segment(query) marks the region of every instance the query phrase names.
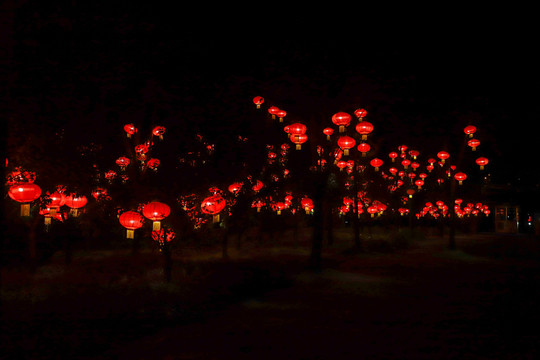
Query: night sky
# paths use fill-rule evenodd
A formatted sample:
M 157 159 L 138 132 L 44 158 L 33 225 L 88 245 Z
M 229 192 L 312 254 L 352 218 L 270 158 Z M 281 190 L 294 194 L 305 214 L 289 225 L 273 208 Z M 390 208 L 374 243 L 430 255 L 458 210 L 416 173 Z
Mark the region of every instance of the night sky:
M 21 116 L 30 130 L 33 121 L 50 123 L 50 129 L 63 129 L 79 137 L 77 141 L 108 142 L 127 121 L 144 122 L 145 117 L 164 124 L 174 134 L 203 131 L 213 140 L 235 137 L 240 130 L 246 137 L 260 130 L 251 118 L 252 97 L 258 95 L 286 110 L 290 118 L 302 121 L 312 117 L 329 123 L 334 112 L 366 108 L 379 136 L 390 146 L 408 144 L 433 151 L 440 144 L 448 145 L 452 138 L 462 140 L 462 128 L 470 123 L 478 127 L 484 153 L 490 158 L 493 181 L 500 183 L 537 183 L 535 161 L 536 88 L 538 83 L 532 28 L 526 19 L 498 8 L 490 12 L 447 14 L 449 18 L 393 15 L 375 18 L 369 14 L 347 14 L 347 8 L 335 16 L 322 10 L 313 16 L 264 7 L 229 12 L 161 8 L 151 5 L 111 5 L 106 2 L 72 3 L 68 6 L 52 5 L 37 0 L 4 5 L 2 32 L 6 46 L 2 67 L 7 86 L 7 113 Z

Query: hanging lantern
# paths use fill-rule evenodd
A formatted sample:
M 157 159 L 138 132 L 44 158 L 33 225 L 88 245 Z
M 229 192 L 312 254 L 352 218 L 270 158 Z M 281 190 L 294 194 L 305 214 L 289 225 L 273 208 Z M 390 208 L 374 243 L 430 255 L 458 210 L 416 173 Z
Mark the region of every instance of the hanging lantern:
M 407 169 L 408 167 L 411 163 L 411 161 L 407 159 L 403 159 L 405 160 L 402 160 L 401 164 L 403 165 L 404 169 Z
M 477 129 L 476 127 L 472 125 L 469 125 L 464 128 L 464 133 L 470 137 L 472 138 L 474 133 L 475 133 Z
M 419 155 L 419 151 L 417 150 L 411 150 L 408 152 L 409 154 L 413 159 L 414 160 L 416 160 L 418 155 Z
M 160 163 L 159 159 L 153 158 L 148 160 L 147 165 L 148 168 L 154 171 L 158 171 L 157 170 L 160 165 Z
M 126 234 L 126 238 L 130 239 L 134 239 L 134 230 L 142 227 L 144 222 L 144 217 L 140 213 L 133 211 L 126 211 L 120 215 L 119 220 L 120 224 L 126 228 L 127 230 Z
M 217 223 L 220 219 L 219 216 L 219 212 L 225 208 L 226 203 L 224 198 L 220 194 L 216 194 L 211 196 L 204 199 L 201 204 L 201 209 L 203 213 L 209 214 L 213 216 L 213 223 Z
M 286 204 L 283 202 L 275 202 L 277 203 L 272 203 L 272 207 L 275 212 L 276 210 L 277 215 L 281 215 L 282 209 L 283 211 L 286 207 Z
M 329 139 L 330 141 L 330 138 L 334 131 L 332 128 L 328 127 L 324 129 L 323 130 L 323 134 L 325 134 L 328 141 Z
M 347 136 L 343 136 L 338 139 L 338 146 L 344 151 L 344 155 L 347 156 L 349 155 L 349 149 L 353 148 L 354 147 L 356 143 L 354 139 L 354 138 Z
M 8 192 L 9 197 L 17 202 L 21 203 L 20 216 L 26 217 L 30 216 L 30 203 L 40 197 L 41 193 L 41 189 L 38 185 L 31 183 L 22 183 L 11 186 Z
M 472 151 L 476 151 L 476 148 L 480 145 L 480 141 L 476 139 L 472 139 L 468 141 L 468 147 L 469 145 L 472 149 Z
M 156 126 L 152 131 L 152 133 L 154 136 L 158 136 L 160 140 L 163 140 L 163 135 L 165 132 L 165 127 L 163 126 Z
M 116 164 L 122 169 L 120 170 L 125 170 L 125 169 L 130 163 L 130 162 L 129 158 L 125 157 L 120 157 L 116 160 Z
M 476 164 L 480 166 L 480 170 L 484 170 L 485 164 L 486 166 L 489 162 L 489 160 L 487 158 L 483 157 L 478 157 L 480 158 L 476 159 Z
M 291 141 L 296 144 L 296 150 L 301 150 L 301 144 L 305 143 L 307 141 L 308 137 L 306 134 L 301 134 L 297 135 L 291 135 L 290 138 Z
M 388 156 L 391 158 L 392 162 L 395 162 L 395 160 L 398 156 L 397 152 L 390 152 Z
M 124 131 L 125 131 L 128 138 L 132 137 L 130 136 L 136 133 L 137 131 L 136 127 L 133 124 L 129 123 L 131 124 L 126 124 L 124 127 Z
M 58 209 L 65 204 L 66 200 L 66 196 L 59 192 L 57 191 L 50 195 L 49 196 L 50 199 L 46 206 L 49 208 L 50 215 L 55 218 Z
M 442 164 L 444 164 L 446 159 L 448 159 L 450 156 L 448 152 L 444 151 L 441 151 L 437 153 L 437 157 L 441 160 Z
M 256 192 L 260 191 L 262 189 L 263 185 L 262 181 L 258 180 L 256 180 L 254 185 L 252 186 L 252 190 Z
M 253 98 L 253 102 L 256 106 L 257 109 L 260 109 L 262 103 L 263 105 L 264 101 L 264 98 L 260 96 L 257 96 Z
M 340 170 L 341 171 L 348 166 L 347 162 L 343 160 L 338 160 L 340 161 L 337 161 L 336 165 Z
M 378 211 L 378 207 L 373 205 L 367 208 L 367 212 L 371 214 L 371 218 L 372 216 L 373 218 Z
M 370 122 L 366 121 L 360 121 L 356 126 L 356 131 L 362 136 L 362 140 L 366 140 L 368 135 L 372 132 L 374 128 L 372 124 Z
M 301 200 L 301 204 L 302 208 L 304 208 L 306 214 L 310 214 L 313 209 L 313 202 L 310 198 L 306 197 Z
M 236 196 L 239 192 L 241 189 L 243 185 L 243 183 L 239 182 L 235 182 L 228 187 L 228 191 L 235 195 Z
M 159 202 L 151 202 L 143 206 L 142 212 L 143 216 L 148 219 L 153 221 L 153 231 L 158 231 L 161 229 L 161 225 L 160 221 L 169 216 L 170 212 L 170 207 L 166 204 Z
M 457 181 L 458 179 L 459 185 L 462 185 L 462 183 L 467 177 L 467 175 L 465 173 L 459 172 L 454 175 L 454 177 Z
M 65 205 L 69 207 L 71 209 L 70 213 L 73 217 L 77 217 L 79 213 L 78 214 L 78 209 L 82 208 L 83 207 L 87 204 L 87 199 L 84 195 L 76 196 L 78 195 L 72 193 L 68 196 L 66 196 L 66 198 Z
M 283 119 L 287 114 L 287 112 L 283 110 L 280 109 L 280 110 L 276 112 L 277 117 L 278 116 L 280 124 L 282 121 L 283 123 Z
M 360 143 L 357 148 L 361 153 L 363 158 L 364 157 L 365 157 L 367 153 L 368 152 L 369 152 L 371 148 L 369 144 L 365 143 Z
M 351 116 L 347 113 L 343 112 L 337 112 L 339 113 L 335 113 L 332 117 L 332 122 L 339 127 L 339 131 L 340 133 L 345 131 L 345 127 L 349 125 L 351 120 Z
M 383 162 L 381 159 L 375 158 L 370 161 L 370 165 L 374 167 L 375 171 L 378 171 L 380 166 L 382 166 Z
M 279 110 L 279 108 L 275 106 L 271 106 L 268 110 L 268 112 L 272 115 L 272 119 L 275 119 L 276 114 Z
M 254 200 L 251 207 L 253 208 L 254 206 L 257 210 L 257 212 L 260 212 L 261 208 L 264 206 L 264 202 L 262 200 L 258 199 L 256 200 Z
M 417 189 L 420 190 L 424 184 L 424 181 L 420 179 L 418 179 L 415 181 L 415 185 L 419 188 Z
M 364 109 L 360 109 L 362 108 L 355 110 L 354 113 L 357 117 L 360 120 L 364 118 L 367 114 L 367 111 Z

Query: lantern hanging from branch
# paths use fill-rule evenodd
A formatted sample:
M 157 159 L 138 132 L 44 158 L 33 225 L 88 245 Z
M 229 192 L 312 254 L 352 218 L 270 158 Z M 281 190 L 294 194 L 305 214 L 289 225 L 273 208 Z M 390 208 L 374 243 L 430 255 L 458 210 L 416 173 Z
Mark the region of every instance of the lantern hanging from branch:
M 306 214 L 310 214 L 313 209 L 313 202 L 310 198 L 306 197 L 305 197 L 301 200 L 301 204 L 302 208 L 304 208 Z
M 330 140 L 330 138 L 334 131 L 332 128 L 328 127 L 324 129 L 323 130 L 323 134 L 327 135 L 326 136 L 326 139 L 329 140 Z
M 476 164 L 480 166 L 480 170 L 484 170 L 485 164 L 486 166 L 489 162 L 489 160 L 487 158 L 483 157 L 478 157 L 480 158 L 476 159 Z
M 362 136 L 362 140 L 366 140 L 368 135 L 372 132 L 374 128 L 372 124 L 370 122 L 366 121 L 360 121 L 356 126 L 356 131 Z
M 356 110 L 355 109 L 354 113 L 360 121 L 367 115 L 367 111 L 364 109 L 360 108 Z
M 129 158 L 125 157 L 121 156 L 123 157 L 119 157 L 116 161 L 116 163 L 120 168 L 121 170 L 125 170 L 125 169 L 130 163 L 130 162 Z
M 160 140 L 163 140 L 163 135 L 165 132 L 165 127 L 163 126 L 156 126 L 152 131 L 152 133 L 154 136 L 158 136 Z
M 363 158 L 364 157 L 365 157 L 367 153 L 368 152 L 369 152 L 371 148 L 369 144 L 365 143 L 360 143 L 357 148 L 361 153 Z
M 449 153 L 445 151 L 441 151 L 437 153 L 437 157 L 440 159 L 442 164 L 444 164 L 446 159 L 447 160 L 450 156 Z
M 349 155 L 349 149 L 353 148 L 354 147 L 356 143 L 354 139 L 354 138 L 347 136 L 343 136 L 338 139 L 338 146 L 344 151 L 344 155 L 347 156 Z
M 159 231 L 161 228 L 161 220 L 169 216 L 170 212 L 170 207 L 166 204 L 159 202 L 154 201 L 147 204 L 143 206 L 142 212 L 143 216 L 148 219 L 153 221 L 153 231 Z
M 305 143 L 307 141 L 308 137 L 306 134 L 301 134 L 297 135 L 291 135 L 290 138 L 291 141 L 296 144 L 296 150 L 301 150 L 301 144 Z
M 382 160 L 378 158 L 375 158 L 370 161 L 370 165 L 374 167 L 375 171 L 378 171 L 380 166 L 382 166 L 383 162 Z
M 124 131 L 125 131 L 128 138 L 129 138 L 134 134 L 138 131 L 137 130 L 135 126 L 132 123 L 124 125 Z
M 262 103 L 263 105 L 264 101 L 264 98 L 260 96 L 257 96 L 253 98 L 253 102 L 256 106 L 257 109 L 260 109 Z
M 271 115 L 273 120 L 274 119 L 275 119 L 276 114 L 279 110 L 279 108 L 275 106 L 270 106 L 272 107 L 268 108 L 268 111 Z
M 22 183 L 11 186 L 8 192 L 9 197 L 17 202 L 21 203 L 20 216 L 25 217 L 30 216 L 30 203 L 40 197 L 41 193 L 41 188 L 37 185 L 33 183 Z
M 83 195 L 77 195 L 73 193 L 66 197 L 65 205 L 67 206 L 71 209 L 70 213 L 73 217 L 77 217 L 79 214 L 78 209 L 82 208 L 83 207 L 87 204 L 87 198 Z
M 280 109 L 280 110 L 276 112 L 277 117 L 278 116 L 280 124 L 282 121 L 283 123 L 283 119 L 287 114 L 287 112 L 283 110 Z
M 130 239 L 134 239 L 134 230 L 142 227 L 144 222 L 144 217 L 140 213 L 133 211 L 126 211 L 120 215 L 119 220 L 120 224 L 126 228 L 127 230 L 126 234 L 126 238 Z
M 476 148 L 480 145 L 480 141 L 477 139 L 472 139 L 468 141 L 468 147 L 469 145 L 472 149 L 472 151 L 476 151 Z
M 213 216 L 213 223 L 216 223 L 220 221 L 219 213 L 225 208 L 226 202 L 224 198 L 220 194 L 216 194 L 211 196 L 204 199 L 201 204 L 201 211 L 206 214 L 209 214 Z
M 339 131 L 340 133 L 345 131 L 345 127 L 349 125 L 351 121 L 351 117 L 348 113 L 342 112 L 337 112 L 339 113 L 335 113 L 332 117 L 332 122 L 339 127 Z
M 474 133 L 475 133 L 477 129 L 476 127 L 472 125 L 469 125 L 464 128 L 464 133 L 470 137 L 472 138 Z
M 467 175 L 465 173 L 459 172 L 454 175 L 454 177 L 457 181 L 458 179 L 459 185 L 462 185 L 462 183 L 467 177 Z
M 50 195 L 49 196 L 49 201 L 47 204 L 50 214 L 51 217 L 55 217 L 58 209 L 65 204 L 66 200 L 66 196 L 59 192 L 57 191 Z

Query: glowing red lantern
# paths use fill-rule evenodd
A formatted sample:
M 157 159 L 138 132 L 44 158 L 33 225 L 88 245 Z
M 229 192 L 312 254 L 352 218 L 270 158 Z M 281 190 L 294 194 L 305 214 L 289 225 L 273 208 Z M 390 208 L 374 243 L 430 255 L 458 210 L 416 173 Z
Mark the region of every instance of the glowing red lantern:
M 401 163 L 406 170 L 411 163 L 411 161 L 407 159 L 403 159 Z
M 159 202 L 151 202 L 143 206 L 142 213 L 148 219 L 153 221 L 153 231 L 158 231 L 161 229 L 161 225 L 160 221 L 169 216 L 170 212 L 170 207 L 166 204 Z
M 332 122 L 339 127 L 339 132 L 343 132 L 345 131 L 345 127 L 349 125 L 351 120 L 351 116 L 347 113 L 343 112 L 337 112 L 339 113 L 335 113 L 332 117 Z
M 419 151 L 415 150 L 411 150 L 408 152 L 410 156 L 412 156 L 415 161 L 418 155 L 419 155 Z
M 130 162 L 129 158 L 125 157 L 120 157 L 116 160 L 116 164 L 122 169 L 120 170 L 125 170 L 125 169 L 130 163 Z
M 364 157 L 365 157 L 367 153 L 368 152 L 369 152 L 371 148 L 369 144 L 365 143 L 360 143 L 357 148 L 361 153 L 363 158 Z
M 137 131 L 136 127 L 133 124 L 129 123 L 131 124 L 127 124 L 124 126 L 124 130 L 126 133 L 128 138 L 132 137 L 130 136 L 136 133 Z
M 276 119 L 275 118 L 276 113 L 279 111 L 279 108 L 275 106 L 271 106 L 268 110 L 268 112 L 272 115 L 272 119 Z
M 73 217 L 77 217 L 78 215 L 78 209 L 82 208 L 83 207 L 87 204 L 87 198 L 83 195 L 76 196 L 78 195 L 72 193 L 68 196 L 66 196 L 66 198 L 65 205 L 69 207 L 71 209 L 70 213 Z
M 257 212 L 260 212 L 260 209 L 264 206 L 264 202 L 262 200 L 258 199 L 253 201 L 252 206 L 253 207 L 257 208 Z
M 339 138 L 337 143 L 340 148 L 343 149 L 344 153 L 345 156 L 349 155 L 349 149 L 350 149 L 354 147 L 356 143 L 354 139 L 354 138 L 347 136 L 343 136 Z
M 262 181 L 258 180 L 257 179 L 255 183 L 252 187 L 252 191 L 253 189 L 256 193 L 257 192 L 262 189 L 263 185 Z
M 156 126 L 152 131 L 152 132 L 154 136 L 158 136 L 160 140 L 163 140 L 163 135 L 165 132 L 165 127 L 163 126 Z
M 448 152 L 444 151 L 441 151 L 437 153 L 437 157 L 441 160 L 442 164 L 444 164 L 446 159 L 448 159 L 450 156 Z
M 219 222 L 219 212 L 225 208 L 226 203 L 224 198 L 220 194 L 216 194 L 211 196 L 204 199 L 201 204 L 201 208 L 202 212 L 208 214 L 213 215 L 213 223 Z
M 262 103 L 264 103 L 264 98 L 260 96 L 257 96 L 253 98 L 253 102 L 256 106 L 257 109 L 260 109 Z
M 154 158 L 153 158 L 149 160 L 148 159 L 147 166 L 148 168 L 154 171 L 158 171 L 157 170 L 160 165 L 160 161 L 158 159 Z
M 391 157 L 392 162 L 395 162 L 395 160 L 398 156 L 397 152 L 390 152 L 389 155 L 390 159 Z
M 306 134 L 301 134 L 297 135 L 291 135 L 290 138 L 291 141 L 296 144 L 296 150 L 301 150 L 301 144 L 305 143 L 307 141 L 308 137 Z
M 8 192 L 9 197 L 17 202 L 21 203 L 20 216 L 30 216 L 30 203 L 40 197 L 41 193 L 41 189 L 38 185 L 31 183 L 22 183 L 11 186 Z
M 236 182 L 232 184 L 228 187 L 229 192 L 230 192 L 235 195 L 239 194 L 238 193 L 241 189 L 243 185 L 244 184 L 240 182 Z
M 374 128 L 372 124 L 370 122 L 366 121 L 360 121 L 356 126 L 356 130 L 361 136 L 362 134 L 362 140 L 366 140 L 368 135 L 372 132 Z
M 362 119 L 363 118 L 367 115 L 367 111 L 364 109 L 360 109 L 362 108 L 355 110 L 354 113 L 357 117 L 358 119 Z
M 301 205 L 304 209 L 307 215 L 308 214 L 313 210 L 313 201 L 309 198 L 306 197 L 301 200 Z
M 373 216 L 379 211 L 377 206 L 373 205 L 367 208 L 367 212 L 371 214 L 371 217 L 375 217 Z
M 378 158 L 375 158 L 370 161 L 370 165 L 374 167 L 375 171 L 378 171 L 380 166 L 382 166 L 383 162 L 382 160 Z
M 489 162 L 489 160 L 487 158 L 483 157 L 478 157 L 480 158 L 476 159 L 476 164 L 480 166 L 480 170 L 484 170 L 484 166 L 488 164 Z
M 57 191 L 50 195 L 49 196 L 49 201 L 47 204 L 50 210 L 50 215 L 53 217 L 57 216 L 56 215 L 57 209 L 65 204 L 66 200 L 66 199 L 65 195 Z
M 272 209 L 276 211 L 277 215 L 281 215 L 281 211 L 286 208 L 286 204 L 283 202 L 275 202 L 277 203 L 272 203 Z
M 458 179 L 459 185 L 462 185 L 462 183 L 467 177 L 467 175 L 465 173 L 459 172 L 454 175 L 454 177 L 457 181 Z
M 144 217 L 140 213 L 133 211 L 126 211 L 120 215 L 119 220 L 120 224 L 127 229 L 126 237 L 129 239 L 134 239 L 134 230 L 142 227 L 144 222 Z
M 468 135 L 470 137 L 472 137 L 474 133 L 475 133 L 477 129 L 476 127 L 472 125 L 469 125 L 464 128 L 464 133 Z
M 476 148 L 480 145 L 480 141 L 476 139 L 472 139 L 468 141 L 468 147 L 469 145 L 472 149 L 472 151 L 476 151 Z
M 424 181 L 420 179 L 419 179 L 415 181 L 415 186 L 416 184 L 419 190 L 420 190 L 424 184 Z
M 283 110 L 280 110 L 276 112 L 277 117 L 278 115 L 279 121 L 279 122 L 283 122 L 283 118 L 287 115 L 287 112 Z
M 328 127 L 324 129 L 323 128 L 323 132 L 326 136 L 328 141 L 329 139 L 330 141 L 330 136 L 333 134 L 334 130 L 332 128 Z
M 336 165 L 340 170 L 341 171 L 348 165 L 346 161 L 342 160 L 338 160 L 340 161 L 337 161 Z

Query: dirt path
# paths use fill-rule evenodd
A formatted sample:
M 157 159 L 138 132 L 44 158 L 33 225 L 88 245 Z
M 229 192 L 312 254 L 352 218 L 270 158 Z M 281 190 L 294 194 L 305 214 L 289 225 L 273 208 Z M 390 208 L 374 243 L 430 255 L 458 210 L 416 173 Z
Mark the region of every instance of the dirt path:
M 132 343 L 120 345 L 106 355 L 115 358 L 135 360 L 143 359 L 380 359 L 538 359 L 539 329 L 540 273 L 535 260 L 479 258 L 461 251 L 445 251 L 442 243 L 432 242 L 427 246 L 401 253 L 364 256 L 333 256 L 333 265 L 318 274 L 304 272 L 294 275 L 291 286 L 271 291 L 230 306 L 201 322 L 182 325 L 162 330 L 157 334 Z

